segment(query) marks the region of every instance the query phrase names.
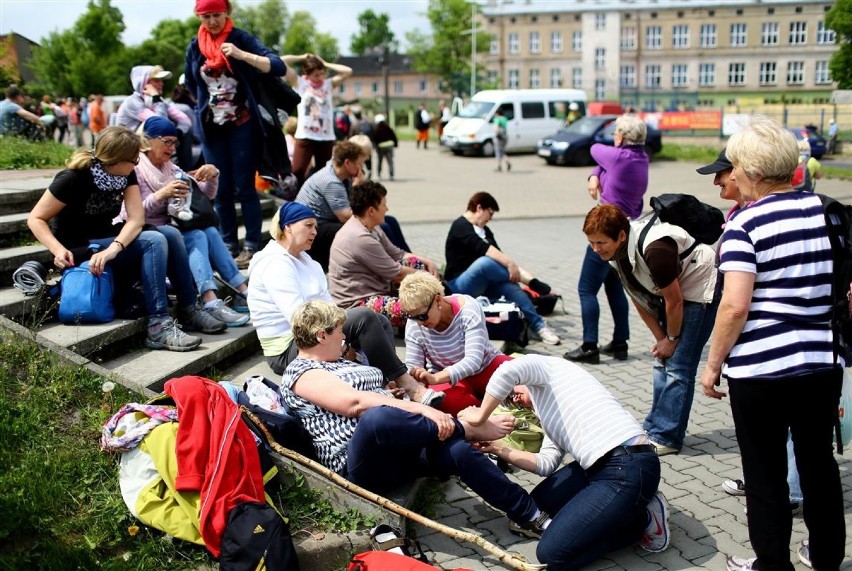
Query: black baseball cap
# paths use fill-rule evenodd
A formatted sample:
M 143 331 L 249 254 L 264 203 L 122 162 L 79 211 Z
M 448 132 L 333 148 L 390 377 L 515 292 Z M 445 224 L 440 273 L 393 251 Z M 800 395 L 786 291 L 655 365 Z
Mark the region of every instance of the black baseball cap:
M 727 170 L 732 170 L 733 166 L 726 156 L 726 150 L 723 148 L 715 162 L 695 170 L 701 175 L 714 174 Z

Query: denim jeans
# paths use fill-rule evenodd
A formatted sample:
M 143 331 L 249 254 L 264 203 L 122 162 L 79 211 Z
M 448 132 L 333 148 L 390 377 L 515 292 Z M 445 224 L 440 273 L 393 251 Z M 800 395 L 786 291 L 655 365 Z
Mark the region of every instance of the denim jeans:
M 140 271 L 144 294 L 147 316 L 150 324 L 169 317 L 166 281 L 168 259 L 168 246 L 165 236 L 155 231 L 141 231 L 110 263 L 118 271 L 127 270 Z M 108 247 L 115 238 L 90 239 L 90 243 L 97 244 L 104 248 Z
M 643 427 L 654 442 L 678 449 L 682 448 L 694 395 L 696 372 L 703 350 L 712 332 L 719 301 L 718 292 L 712 303 L 706 304 L 684 301 L 681 337 L 671 357 L 663 361 L 655 359 L 652 373 L 653 391 L 652 407 L 644 422 Z
M 188 255 L 189 265 L 199 293 L 218 289 L 213 273 L 214 269 L 229 284 L 235 288 L 243 284 L 246 280 L 237 267 L 231 254 L 224 242 L 218 228 L 214 227 L 186 231 L 182 233 Z
M 189 264 L 189 258 L 182 234 L 175 226 L 164 225 L 157 227 L 157 231 L 163 235 L 166 239 L 168 251 L 167 266 L 167 275 L 176 296 L 178 307 L 184 308 L 195 304 L 198 299 L 195 283 Z
M 258 195 L 255 189 L 255 174 L 259 158 L 258 145 L 260 135 L 254 120 L 250 120 L 241 126 L 208 126 L 203 151 L 206 162 L 214 164 L 220 172 L 218 189 L 215 201 L 215 206 L 219 219 L 223 240 L 228 247 L 234 250 L 238 248 L 237 220 L 235 202 L 241 203 L 244 224 L 246 229 L 245 246 L 256 251 L 259 247 L 261 239 L 262 211 Z
M 545 564 L 548 570 L 563 571 L 579 568 L 596 560 L 608 553 L 631 545 L 639 541 L 647 524 L 647 505 L 657 491 L 660 478 L 660 462 L 655 452 L 627 453 L 585 471 L 576 461 L 562 467 L 536 486 L 531 494 L 536 504 L 554 519 L 544 532 L 536 550 L 538 561 Z
M 456 420 L 456 432 L 445 441 L 438 440 L 437 425 L 426 417 L 389 406 L 371 407 L 361 416 L 348 449 L 345 477 L 354 483 L 378 493 L 399 485 L 403 480 L 432 475 L 442 477 L 456 475 L 473 491 L 494 507 L 505 512 L 512 521 L 523 522 L 531 520 L 537 508 L 529 494 L 519 485 L 511 481 L 485 456 L 464 439 L 464 430 L 460 422 Z
M 475 297 L 484 295 L 491 299 L 498 299 L 503 296 L 509 301 L 513 302 L 520 308 L 532 330 L 538 332 L 544 325 L 544 320 L 536 311 L 531 299 L 520 287 L 517 283 L 510 282 L 508 269 L 492 258 L 486 256 L 482 256 L 475 261 L 462 273 L 447 282 L 452 292 L 465 294 Z
M 597 295 L 603 285 L 614 321 L 613 341 L 621 342 L 629 340 L 629 307 L 623 287 L 617 274 L 610 264 L 593 251 L 591 247 L 587 246 L 578 284 L 578 291 L 581 307 L 584 343 L 598 343 L 599 339 L 598 329 L 600 310 Z
M 746 489 L 749 537 L 761 571 L 794 570 L 789 557 L 792 526 L 789 508 L 789 491 L 785 476 L 786 452 L 785 443 L 791 431 L 803 495 L 803 517 L 807 528 L 810 545 L 810 558 L 814 569 L 837 570 L 844 557 L 846 529 L 842 484 L 832 445 L 833 427 L 836 418 L 841 388 L 842 370 L 838 368 L 782 379 L 729 379 L 728 383 L 736 435 L 740 450 Z

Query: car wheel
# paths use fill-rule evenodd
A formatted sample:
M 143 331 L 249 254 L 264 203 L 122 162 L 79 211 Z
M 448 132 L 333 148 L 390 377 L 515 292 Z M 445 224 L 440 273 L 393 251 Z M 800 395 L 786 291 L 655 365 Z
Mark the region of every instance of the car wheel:
M 481 151 L 482 155 L 487 157 L 494 156 L 494 145 L 491 140 L 487 140 L 482 144 Z
M 583 149 L 579 149 L 575 152 L 574 157 L 574 163 L 579 166 L 587 166 L 593 164 L 593 162 L 589 148 L 585 148 Z
M 456 149 L 451 149 L 452 153 L 456 156 L 460 156 L 462 153 L 460 150 Z

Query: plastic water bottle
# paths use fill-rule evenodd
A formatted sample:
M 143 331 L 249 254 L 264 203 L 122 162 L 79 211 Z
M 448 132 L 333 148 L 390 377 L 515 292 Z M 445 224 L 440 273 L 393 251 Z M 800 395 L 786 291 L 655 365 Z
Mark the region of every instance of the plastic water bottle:
M 193 216 L 191 211 L 189 208 L 189 196 L 188 193 L 186 197 L 174 197 L 169 200 L 169 210 L 172 215 L 175 216 L 181 220 L 190 220 Z M 187 186 L 187 192 L 191 192 L 191 188 L 190 177 L 182 171 L 176 169 L 175 174 L 176 180 L 184 182 Z

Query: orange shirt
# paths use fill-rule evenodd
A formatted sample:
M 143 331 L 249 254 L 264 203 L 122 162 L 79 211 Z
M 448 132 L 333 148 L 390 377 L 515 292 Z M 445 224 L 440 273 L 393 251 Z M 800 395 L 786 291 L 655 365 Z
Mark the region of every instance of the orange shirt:
M 106 119 L 103 111 L 100 105 L 97 102 L 93 101 L 89 103 L 89 126 L 92 133 L 98 133 L 106 127 Z

